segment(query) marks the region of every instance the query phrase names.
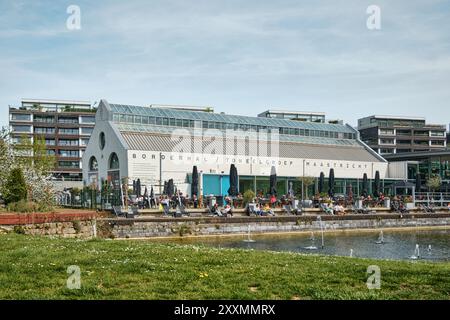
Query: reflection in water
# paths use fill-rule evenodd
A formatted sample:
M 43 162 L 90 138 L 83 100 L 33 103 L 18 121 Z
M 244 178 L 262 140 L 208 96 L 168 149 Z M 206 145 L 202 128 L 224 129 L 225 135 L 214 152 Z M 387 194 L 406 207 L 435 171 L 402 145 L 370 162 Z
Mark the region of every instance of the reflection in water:
M 385 230 L 382 234 L 382 241 L 383 245 L 380 245 L 380 233 L 376 231 L 375 232 L 343 234 L 326 234 L 324 238 L 324 248 L 313 251 L 316 254 L 320 254 L 344 256 L 348 256 L 351 251 L 351 256 L 357 257 L 383 259 L 406 260 L 416 257 L 417 260 L 434 261 L 450 261 L 450 230 L 412 231 L 390 232 Z M 239 248 L 259 250 L 284 251 L 299 252 L 311 254 L 311 249 L 313 240 L 311 236 L 303 234 L 304 235 L 281 235 L 276 237 L 270 236 L 262 236 L 254 237 L 255 242 L 244 242 L 239 238 L 200 240 L 191 240 L 196 243 L 200 243 L 211 246 L 227 248 Z M 421 251 L 426 252 L 426 254 L 420 255 Z

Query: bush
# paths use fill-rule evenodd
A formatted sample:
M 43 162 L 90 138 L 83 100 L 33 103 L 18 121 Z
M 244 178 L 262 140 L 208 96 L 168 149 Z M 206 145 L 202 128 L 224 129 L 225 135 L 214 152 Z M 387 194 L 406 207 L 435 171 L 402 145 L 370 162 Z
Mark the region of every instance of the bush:
M 14 168 L 10 173 L 4 187 L 4 200 L 7 205 L 14 202 L 19 202 L 27 198 L 27 188 L 25 180 L 22 169 L 18 168 Z
M 44 203 L 36 203 L 31 201 L 21 200 L 17 202 L 8 203 L 7 207 L 7 211 L 12 212 L 24 213 L 43 212 L 51 212 L 53 211 L 53 207 L 49 206 Z
M 74 220 L 73 222 L 72 220 L 73 227 L 77 235 L 78 234 L 81 232 L 81 226 L 80 221 L 76 220 Z
M 255 197 L 255 193 L 251 190 L 250 189 L 246 191 L 245 191 L 243 195 L 243 200 L 244 204 L 248 204 L 248 203 L 252 202 Z
M 24 228 L 21 226 L 16 226 L 18 225 L 14 226 L 13 232 L 17 234 L 24 234 L 26 233 Z
M 25 200 L 19 200 L 21 201 L 9 203 L 7 206 L 7 210 L 11 212 L 28 213 L 36 212 L 38 208 L 37 204 L 33 202 L 29 202 Z

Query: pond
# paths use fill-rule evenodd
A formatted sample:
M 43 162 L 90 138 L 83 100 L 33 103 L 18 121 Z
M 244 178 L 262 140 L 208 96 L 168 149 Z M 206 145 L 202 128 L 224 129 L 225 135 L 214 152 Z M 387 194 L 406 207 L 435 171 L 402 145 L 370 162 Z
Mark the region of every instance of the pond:
M 397 231 L 388 230 L 354 233 L 324 233 L 323 241 L 324 245 L 322 249 L 322 239 L 320 230 L 309 234 L 267 236 L 261 235 L 255 236 L 246 234 L 240 237 L 226 238 L 220 238 L 187 240 L 191 243 L 198 243 L 210 246 L 225 248 L 237 248 L 257 250 L 285 251 L 314 254 L 319 254 L 381 259 L 402 260 L 443 261 L 450 261 L 450 229 L 444 230 L 431 230 Z

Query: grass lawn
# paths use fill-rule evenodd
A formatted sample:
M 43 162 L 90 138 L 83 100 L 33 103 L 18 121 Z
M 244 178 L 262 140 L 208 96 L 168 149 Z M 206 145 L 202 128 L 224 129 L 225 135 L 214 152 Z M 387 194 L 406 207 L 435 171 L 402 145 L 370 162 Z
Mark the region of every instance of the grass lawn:
M 219 249 L 187 245 L 165 244 L 141 241 L 126 241 L 55 239 L 12 234 L 0 235 L 0 299 L 450 299 L 450 263 L 437 263 L 385 261 L 343 257 L 309 256 L 291 253 L 279 253 L 230 249 Z M 368 290 L 366 284 L 368 265 L 378 265 L 381 269 L 381 290 Z M 81 290 L 66 289 L 67 268 L 71 265 L 78 265 L 81 269 Z

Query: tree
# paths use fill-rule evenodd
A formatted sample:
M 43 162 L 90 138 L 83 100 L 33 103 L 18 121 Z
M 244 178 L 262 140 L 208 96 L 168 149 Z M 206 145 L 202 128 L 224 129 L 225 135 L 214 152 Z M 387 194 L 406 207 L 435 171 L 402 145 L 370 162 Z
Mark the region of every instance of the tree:
M 243 195 L 243 199 L 244 205 L 249 203 L 252 202 L 255 197 L 255 193 L 252 190 L 248 189 L 250 190 L 246 190 Z
M 309 186 L 313 185 L 315 182 L 315 178 L 313 177 L 306 176 L 304 177 L 300 177 L 299 180 L 300 181 L 302 182 L 303 188 L 305 191 L 305 198 L 306 200 L 309 196 L 308 195 L 308 190 Z
M 11 169 L 14 163 L 14 154 L 9 142 L 9 131 L 5 128 L 0 129 L 0 193 L 3 193 L 3 188 L 5 185 L 9 175 Z
M 441 188 L 442 182 L 440 176 L 436 175 L 429 178 L 426 184 L 428 188 L 434 191 L 435 191 Z
M 27 187 L 22 169 L 20 168 L 15 168 L 11 170 L 11 171 L 5 185 L 4 190 L 4 196 L 5 204 L 9 204 L 14 202 L 18 202 L 27 198 Z

